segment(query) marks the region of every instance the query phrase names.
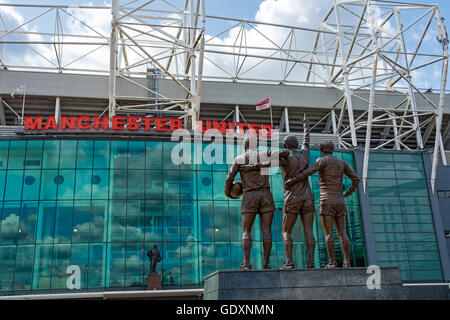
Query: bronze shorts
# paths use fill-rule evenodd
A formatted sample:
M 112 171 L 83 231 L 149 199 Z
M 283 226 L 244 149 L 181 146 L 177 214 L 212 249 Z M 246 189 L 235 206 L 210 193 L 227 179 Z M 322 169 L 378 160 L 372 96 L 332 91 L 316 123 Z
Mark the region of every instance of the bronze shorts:
M 297 202 L 289 204 L 284 206 L 283 211 L 284 213 L 297 214 L 313 214 L 315 213 L 315 209 L 314 200 L 310 199 L 306 199 L 308 200 L 301 200 Z
M 260 213 L 262 214 L 275 211 L 275 207 L 273 198 L 272 194 L 269 189 L 259 189 L 250 191 L 244 193 L 243 198 L 241 204 L 241 214 L 248 213 L 256 213 L 254 214 Z
M 324 203 L 326 204 L 320 204 L 320 215 L 331 216 L 337 217 L 344 216 L 347 214 L 346 204 L 328 204 Z

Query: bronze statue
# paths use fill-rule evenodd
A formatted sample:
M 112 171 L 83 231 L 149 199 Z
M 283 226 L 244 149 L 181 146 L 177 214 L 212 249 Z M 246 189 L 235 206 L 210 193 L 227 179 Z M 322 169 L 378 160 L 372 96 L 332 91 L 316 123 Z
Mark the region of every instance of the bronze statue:
M 151 273 L 155 273 L 156 271 L 156 269 L 157 263 L 161 261 L 160 251 L 158 249 L 157 245 L 155 244 L 152 249 L 151 249 L 147 252 L 147 256 L 149 257 L 151 263 L 150 270 Z
M 240 268 L 242 270 L 251 270 L 250 257 L 250 253 L 252 244 L 251 231 L 257 214 L 260 214 L 260 219 L 263 244 L 263 269 L 270 269 L 269 262 L 272 243 L 271 225 L 275 208 L 273 197 L 270 189 L 269 176 L 261 174 L 261 170 L 244 170 L 244 166 L 251 163 L 256 164 L 260 162 L 262 157 L 286 156 L 287 153 L 267 151 L 258 151 L 256 147 L 257 143 L 257 138 L 253 136 L 249 136 L 244 139 L 244 143 L 245 153 L 236 157 L 230 169 L 225 181 L 224 191 L 227 198 L 232 198 L 231 191 L 234 179 L 239 171 L 242 180 L 243 198 L 241 204 L 242 226 L 242 244 L 244 260 Z
M 314 200 L 309 183 L 308 179 L 304 179 L 289 187 L 284 187 L 284 202 L 282 224 L 282 239 L 284 247 L 286 259 L 282 269 L 295 269 L 292 256 L 293 242 L 291 233 L 299 214 L 302 221 L 303 231 L 306 242 L 308 253 L 308 257 L 307 268 L 314 268 L 314 262 L 315 240 L 313 232 L 313 226 L 315 210 Z M 309 163 L 309 156 L 310 134 L 309 122 L 305 113 L 303 121 L 304 135 L 301 151 L 297 151 L 298 145 L 298 141 L 296 137 L 292 135 L 287 136 L 284 140 L 284 147 L 288 153 L 288 157 L 279 159 L 279 164 L 281 168 L 284 183 L 308 167 Z M 270 162 L 263 162 L 260 167 L 266 167 L 270 166 Z M 257 166 L 248 165 L 244 169 L 251 170 L 253 166 L 257 170 Z
M 342 246 L 344 257 L 343 267 L 350 267 L 350 242 L 347 235 L 345 225 L 345 217 L 347 210 L 345 205 L 344 198 L 355 192 L 360 181 L 361 180 L 345 161 L 339 159 L 333 156 L 334 146 L 333 141 L 325 141 L 320 144 L 321 157 L 317 159 L 316 163 L 293 178 L 285 181 L 285 187 L 290 188 L 297 183 L 305 179 L 319 170 L 320 196 L 320 217 L 322 226 L 325 236 L 327 252 L 329 257 L 329 261 L 326 268 L 332 268 L 337 266 L 334 255 L 334 241 L 332 233 L 334 224 Z M 344 195 L 343 192 L 343 175 L 346 174 L 352 181 L 352 185 Z

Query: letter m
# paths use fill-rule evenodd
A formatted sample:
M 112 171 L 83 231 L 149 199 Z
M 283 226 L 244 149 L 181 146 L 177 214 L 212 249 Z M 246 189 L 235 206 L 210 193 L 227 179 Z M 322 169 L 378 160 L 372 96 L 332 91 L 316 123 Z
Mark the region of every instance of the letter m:
M 31 116 L 25 116 L 24 130 L 36 130 L 36 129 L 40 130 L 42 126 L 42 116 L 36 116 L 35 120 L 33 122 L 33 117 Z

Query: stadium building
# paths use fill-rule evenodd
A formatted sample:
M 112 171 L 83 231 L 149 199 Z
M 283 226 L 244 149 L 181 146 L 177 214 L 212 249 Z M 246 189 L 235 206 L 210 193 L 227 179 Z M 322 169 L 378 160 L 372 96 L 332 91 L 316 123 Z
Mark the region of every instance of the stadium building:
M 337 145 L 335 155 L 348 163 L 363 178 L 357 192 L 345 199 L 348 208 L 347 229 L 351 243 L 352 266 L 397 266 L 405 283 L 444 283 L 450 281 L 450 169 L 447 165 L 450 149 L 450 97 L 446 90 L 448 41 L 437 5 L 387 3 L 379 1 L 336 2 L 317 29 L 210 16 L 205 13 L 204 1 L 185 1 L 179 11 L 177 0 L 169 8 L 140 4 L 121 6 L 114 0 L 111 7 L 79 7 L 80 12 L 103 11 L 112 14 L 110 34 L 102 34 L 81 20 L 85 34 L 70 34 L 57 27 L 50 32 L 25 26 L 48 16 L 62 26 L 61 16 L 82 19 L 67 6 L 0 4 L 0 9 L 35 10 L 24 25 L 4 25 L 0 33 L 0 46 L 3 50 L 0 75 L 0 295 L 30 295 L 73 292 L 68 283 L 70 265 L 80 269 L 78 292 L 144 290 L 150 265 L 146 252 L 157 243 L 163 259 L 157 266 L 165 289 L 202 289 L 202 278 L 216 270 L 237 269 L 242 262 L 240 201 L 225 198 L 223 187 L 231 159 L 243 152 L 241 128 L 282 139 L 289 133 L 303 139 L 302 115 L 306 113 L 311 123 L 310 164 L 320 157 L 319 142 L 330 139 Z M 270 180 L 276 208 L 273 224 L 272 268 L 280 268 L 285 260 L 281 232 L 283 188 L 280 170 L 274 168 Z M 315 268 L 324 268 L 328 259 L 318 213 L 319 187 L 317 174 L 309 178 L 316 203 L 314 231 L 316 240 Z M 217 43 L 207 36 L 209 22 L 214 20 L 238 23 L 235 44 Z M 434 65 L 439 66 L 438 89 L 423 90 L 414 82 L 413 71 Z M 270 30 L 261 36 L 269 38 L 272 29 L 284 35 L 282 43 L 270 42 L 265 49 L 243 40 L 252 29 Z M 307 252 L 299 218 L 293 233 L 296 268 L 306 268 Z M 99 48 L 109 54 L 104 71 L 76 65 Z M 258 217 L 253 230 L 252 266 L 261 269 L 262 245 Z M 211 135 L 194 136 L 210 127 L 226 134 L 213 155 L 218 161 L 210 162 L 203 155 L 211 153 Z M 183 141 L 189 162 L 179 163 L 173 160 L 180 144 L 173 134 L 183 128 L 193 136 Z M 19 48 L 39 55 L 43 63 L 19 62 L 11 56 Z M 285 44 L 307 34 L 313 40 L 308 52 Z M 62 47 L 80 46 L 80 58 L 64 61 Z M 265 63 L 270 65 L 263 71 L 282 66 L 283 74 L 267 76 L 252 72 Z M 404 40 L 413 24 L 422 26 L 415 46 Z M 430 33 L 438 51 L 421 46 Z M 256 105 L 269 97 L 271 107 L 257 111 Z M 382 22 L 370 27 L 376 11 Z M 336 240 L 337 262 L 342 263 L 339 244 Z M 229 70 L 219 61 L 231 57 Z M 54 48 L 53 57 L 45 56 L 47 46 Z M 7 20 L 8 10 L 2 10 L 1 15 Z M 344 190 L 352 184 L 345 178 Z M 408 14 L 412 6 L 418 13 Z

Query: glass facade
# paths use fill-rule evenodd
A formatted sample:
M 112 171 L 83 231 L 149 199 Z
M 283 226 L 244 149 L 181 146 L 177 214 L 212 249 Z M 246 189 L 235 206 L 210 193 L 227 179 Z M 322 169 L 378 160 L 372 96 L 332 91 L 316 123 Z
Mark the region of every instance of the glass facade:
M 165 286 L 201 286 L 203 277 L 216 270 L 237 269 L 242 262 L 240 200 L 228 200 L 223 193 L 224 181 L 230 164 L 175 164 L 170 157 L 176 142 L 123 140 L 0 140 L 0 292 L 17 294 L 66 289 L 67 267 L 74 264 L 81 268 L 81 289 L 144 287 L 150 267 L 146 252 L 156 243 L 162 253 L 162 260 L 157 267 Z M 347 230 L 352 243 L 351 256 L 353 266 L 365 266 L 366 262 L 358 197 L 357 193 L 346 199 L 350 213 L 347 217 Z M 272 229 L 274 242 L 271 259 L 271 268 L 280 268 L 284 261 L 284 251 L 281 238 L 282 202 L 282 184 L 280 170 L 274 168 L 274 174 L 270 177 L 276 208 Z M 306 266 L 307 253 L 299 218 L 293 233 L 295 265 L 300 269 Z M 317 268 L 325 266 L 327 258 L 323 234 L 316 211 L 315 227 L 316 245 L 315 264 Z M 253 230 L 252 264 L 255 269 L 261 268 L 262 245 L 258 217 Z M 199 162 L 202 154 L 208 150 L 208 144 L 189 144 L 192 156 Z M 234 156 L 243 151 L 239 146 L 221 145 L 225 160 L 227 154 Z M 317 173 L 310 178 L 318 212 L 319 187 Z M 334 153 L 339 157 L 354 165 L 352 153 Z M 319 155 L 319 151 L 311 150 L 311 164 Z M 336 244 L 337 260 L 342 261 L 338 240 Z M 346 189 L 351 181 L 345 180 Z
M 403 280 L 443 280 L 442 270 L 433 221 L 422 155 L 418 154 L 409 154 L 371 153 L 369 163 L 368 179 L 367 183 L 372 215 L 378 261 L 380 266 L 398 266 L 400 270 Z

